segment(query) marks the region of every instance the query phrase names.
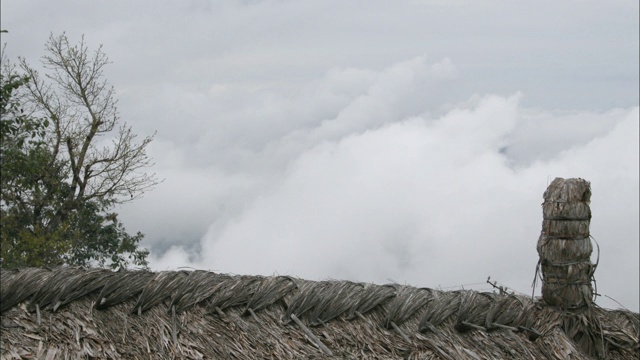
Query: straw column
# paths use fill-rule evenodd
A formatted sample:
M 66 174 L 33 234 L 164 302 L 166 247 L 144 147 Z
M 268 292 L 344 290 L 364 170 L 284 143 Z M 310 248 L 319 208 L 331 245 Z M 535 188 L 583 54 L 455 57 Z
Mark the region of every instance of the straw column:
M 544 194 L 542 230 L 537 246 L 542 274 L 542 295 L 545 302 L 551 306 L 559 306 L 566 309 L 575 309 L 591 306 L 593 295 L 592 278 L 595 267 L 590 260 L 593 248 L 590 239 L 589 229 L 591 214 L 589 205 L 591 196 L 590 183 L 584 179 L 574 178 L 570 179 L 556 178 L 548 187 Z

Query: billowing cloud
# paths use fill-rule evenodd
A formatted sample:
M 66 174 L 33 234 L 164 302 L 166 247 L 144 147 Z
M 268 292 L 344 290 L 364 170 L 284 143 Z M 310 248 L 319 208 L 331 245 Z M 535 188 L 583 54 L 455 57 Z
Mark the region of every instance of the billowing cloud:
M 476 96 L 435 116 L 419 104 L 420 95 L 411 90 L 434 80 L 423 57 L 392 66 L 376 75 L 369 74 L 365 91 L 351 93 L 351 100 L 333 118 L 303 124 L 273 142 L 256 156 L 279 156 L 286 166 L 270 176 L 271 182 L 249 197 L 232 216 L 220 217 L 202 239 L 198 255 L 189 262 L 194 266 L 224 272 L 259 274 L 289 274 L 313 279 L 334 278 L 376 282 L 397 281 L 423 286 L 452 286 L 474 283 L 479 287 L 488 275 L 519 292 L 529 292 L 537 260 L 535 245 L 540 232 L 542 192 L 554 177 L 581 177 L 590 180 L 594 191 L 592 233 L 601 246 L 598 290 L 632 307 L 637 284 L 638 219 L 638 108 L 600 113 L 565 114 L 525 108 L 520 105 L 521 93 L 507 97 L 494 95 Z M 624 284 L 616 272 L 626 272 Z M 335 80 L 335 71 L 326 76 Z M 398 106 L 398 102 L 415 106 Z
M 488 275 L 519 292 L 529 293 L 538 257 L 535 248 L 540 231 L 542 194 L 553 177 L 581 177 L 593 182 L 592 233 L 601 246 L 600 266 L 596 274 L 599 291 L 633 308 L 638 280 L 638 107 L 604 112 L 558 112 L 522 107 L 522 95 L 475 95 L 466 101 L 434 108 L 424 99 L 451 77 L 442 77 L 442 67 L 455 76 L 456 66 L 448 59 L 432 63 L 422 56 L 377 71 L 336 67 L 295 95 L 272 94 L 242 111 L 238 120 L 258 113 L 274 119 L 286 112 L 300 115 L 267 135 L 255 133 L 251 148 L 239 143 L 224 146 L 225 156 L 236 164 L 188 168 L 188 154 L 169 143 L 158 142 L 154 151 L 165 160 L 167 183 L 138 205 L 153 212 L 132 211 L 138 223 L 156 223 L 152 267 L 186 266 L 244 274 L 287 274 L 314 279 L 334 278 L 381 283 L 390 280 L 422 286 L 449 287 L 464 285 L 485 289 Z M 619 306 L 603 297 L 602 305 Z M 170 213 L 161 204 L 168 201 L 172 204 Z M 174 238 L 182 239 L 182 246 L 171 243 Z
M 528 292 L 537 260 L 535 249 L 541 221 L 541 196 L 549 180 L 556 176 L 586 178 L 593 183 L 593 234 L 600 243 L 603 281 L 599 283 L 600 292 L 626 298 L 630 307 L 637 288 L 637 265 L 638 243 L 637 221 L 638 217 L 638 108 L 627 110 L 612 131 L 584 145 L 575 146 L 548 161 L 539 161 L 530 166 L 514 169 L 501 151 L 518 120 L 518 96 L 508 97 L 486 96 L 471 109 L 455 110 L 434 121 L 416 117 L 347 137 L 335 142 L 325 142 L 301 154 L 289 167 L 281 184 L 271 193 L 258 198 L 222 230 L 204 237 L 201 264 L 218 271 L 263 274 L 282 273 L 317 279 L 330 277 L 383 283 L 386 279 L 426 286 L 451 285 L 480 282 L 490 275 L 519 291 Z M 624 284 L 614 274 L 617 270 L 626 274 Z M 629 266 L 618 268 L 620 258 Z

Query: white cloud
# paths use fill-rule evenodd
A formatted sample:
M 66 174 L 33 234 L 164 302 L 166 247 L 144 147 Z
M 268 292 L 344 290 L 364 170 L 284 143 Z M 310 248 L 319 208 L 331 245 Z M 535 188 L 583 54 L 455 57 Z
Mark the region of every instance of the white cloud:
M 594 234 L 606 233 L 620 241 L 619 248 L 602 244 L 601 267 L 615 270 L 618 256 L 626 256 L 625 263 L 637 263 L 637 257 L 621 249 L 637 248 L 638 234 L 628 232 L 638 218 L 638 206 L 631 201 L 624 214 L 606 199 L 619 199 L 618 190 L 638 194 L 637 108 L 626 111 L 616 127 L 605 135 L 584 145 L 578 145 L 548 161 L 539 161 L 528 167 L 513 169 L 501 149 L 520 118 L 517 95 L 509 98 L 484 96 L 471 108 L 457 109 L 434 121 L 417 117 L 350 135 L 335 141 L 325 141 L 301 154 L 289 167 L 280 185 L 272 192 L 259 197 L 227 225 L 204 238 L 200 266 L 226 272 L 270 274 L 276 272 L 317 279 L 329 277 L 381 282 L 389 278 L 418 285 L 459 284 L 482 280 L 491 275 L 520 291 L 528 292 L 537 259 L 535 245 L 539 234 L 541 196 L 549 176 L 582 177 L 592 180 L 594 191 Z M 624 299 L 629 306 L 635 288 L 616 282 L 608 270 L 599 286 Z M 606 225 L 603 212 L 617 213 L 618 220 Z
M 182 267 L 189 267 L 187 264 L 191 263 L 192 260 L 190 255 L 180 246 L 172 246 L 160 257 L 154 255 L 156 254 L 151 254 L 147 260 L 151 263 L 156 271 L 173 270 L 178 270 L 176 264 L 183 264 Z
M 483 282 L 487 275 L 521 292 L 529 292 L 537 257 L 535 246 L 540 230 L 542 193 L 552 177 L 583 177 L 593 182 L 593 235 L 598 239 L 609 233 L 618 243 L 601 242 L 601 265 L 596 274 L 600 291 L 632 307 L 635 288 L 619 282 L 616 272 L 637 270 L 637 250 L 637 230 L 633 230 L 638 210 L 638 164 L 638 108 L 601 113 L 579 112 L 561 113 L 521 107 L 521 96 L 474 95 L 467 101 L 450 105 L 440 117 L 420 100 L 429 94 L 414 89 L 432 89 L 440 80 L 423 56 L 378 71 L 334 68 L 296 94 L 262 92 L 261 99 L 239 113 L 237 119 L 248 119 L 255 113 L 275 121 L 286 114 L 299 114 L 268 134 L 248 133 L 253 150 L 232 142 L 220 148 L 226 153 L 211 155 L 236 162 L 235 166 L 185 167 L 191 154 L 177 145 L 160 141 L 155 150 L 169 167 L 163 171 L 168 181 L 131 211 L 135 223 L 154 225 L 151 237 L 159 250 L 172 244 L 165 239 L 181 238 L 186 249 L 169 251 L 166 256 L 153 256 L 152 267 L 187 265 L 219 271 L 252 274 L 284 273 L 318 280 L 329 277 L 378 282 L 390 279 L 422 286 L 449 286 Z M 622 198 L 626 212 L 619 209 Z M 200 142 L 201 152 L 208 147 Z
M 232 224 L 216 239 L 209 239 L 203 244 L 205 259 L 223 268 L 249 266 L 249 272 L 265 273 L 294 269 L 299 275 L 312 277 L 360 275 L 367 280 L 381 281 L 387 275 L 398 279 L 408 272 L 406 267 L 416 267 L 414 257 L 423 258 L 416 250 L 425 247 L 454 247 L 469 241 L 460 234 L 445 235 L 463 227 L 455 226 L 460 219 L 462 224 L 469 222 L 467 210 L 453 210 L 457 207 L 466 208 L 470 206 L 460 203 L 467 199 L 477 208 L 482 197 L 477 188 L 493 180 L 483 176 L 485 167 L 496 168 L 507 174 L 511 171 L 503 165 L 504 160 L 497 152 L 500 138 L 514 121 L 516 100 L 487 97 L 472 111 L 453 112 L 431 125 L 424 120 L 417 118 L 347 137 L 338 142 L 326 142 L 304 153 L 290 167 L 281 187 L 274 193 L 255 202 L 238 221 Z M 459 183 L 458 177 L 475 180 L 471 184 Z M 252 258 L 239 262 L 235 255 Z M 379 262 L 390 263 L 390 267 L 380 266 Z

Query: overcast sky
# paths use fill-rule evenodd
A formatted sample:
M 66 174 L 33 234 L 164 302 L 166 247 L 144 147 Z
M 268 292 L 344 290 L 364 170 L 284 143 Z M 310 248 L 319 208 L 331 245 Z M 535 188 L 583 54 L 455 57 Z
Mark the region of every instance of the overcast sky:
M 446 289 L 467 288 L 488 289 L 487 276 L 518 292 L 529 294 L 538 257 L 536 246 L 542 222 L 542 193 L 554 177 L 582 177 L 592 182 L 592 233 L 600 247 L 600 263 L 595 275 L 600 305 L 613 308 L 622 306 L 639 311 L 639 81 L 638 0 L 529 2 L 454 0 L 360 1 L 31 1 L 5 0 L 1 1 L 2 38 L 12 59 L 19 55 L 36 65 L 49 35 L 64 32 L 75 42 L 83 35 L 93 49 L 100 44 L 113 62 L 105 74 L 116 89 L 122 117 L 139 135 L 158 134 L 149 151 L 157 164 L 150 170 L 167 180 L 143 198 L 118 210 L 128 230 L 146 233 L 144 245 L 151 249 L 151 268 L 160 270 L 190 267 L 237 274 L 287 274 L 315 280 L 329 278 L 380 283 L 395 282 Z

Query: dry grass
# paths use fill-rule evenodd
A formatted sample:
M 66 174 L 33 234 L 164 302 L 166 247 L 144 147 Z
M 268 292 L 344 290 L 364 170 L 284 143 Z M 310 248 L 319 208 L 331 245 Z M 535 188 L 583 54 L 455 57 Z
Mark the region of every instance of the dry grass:
M 21 269 L 1 272 L 2 290 L 2 358 L 158 358 L 221 359 L 270 358 L 274 359 L 327 358 L 487 359 L 498 358 L 592 359 L 597 356 L 604 358 L 637 359 L 640 354 L 639 340 L 640 320 L 638 314 L 620 310 L 607 310 L 592 306 L 579 313 L 567 313 L 528 297 L 468 291 L 447 292 L 394 284 L 384 286 L 340 281 L 308 281 L 289 277 L 235 276 L 203 271 L 150 272 L 142 271 L 113 272 L 100 269 L 58 268 L 54 269 Z

